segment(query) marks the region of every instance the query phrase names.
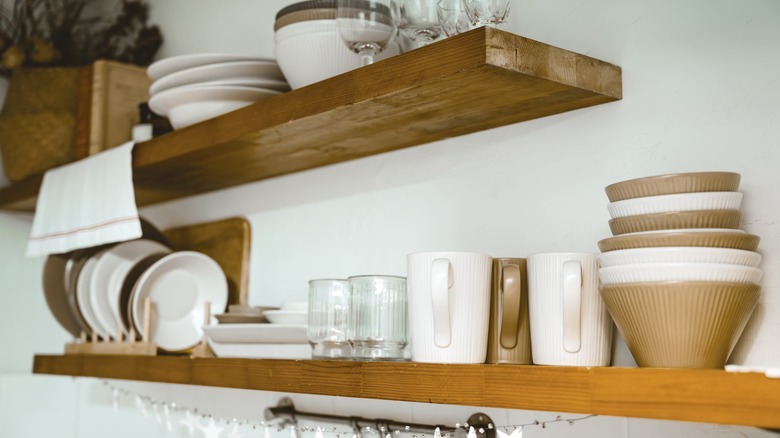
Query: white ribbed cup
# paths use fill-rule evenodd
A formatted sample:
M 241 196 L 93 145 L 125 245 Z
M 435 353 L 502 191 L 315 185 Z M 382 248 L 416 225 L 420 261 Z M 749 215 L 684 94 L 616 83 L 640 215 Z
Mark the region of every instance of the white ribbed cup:
M 612 321 L 599 293 L 598 255 L 589 253 L 549 253 L 532 255 L 527 258 L 532 355 L 534 364 L 549 365 L 590 366 L 609 366 L 611 354 Z M 569 280 L 569 294 L 564 300 L 565 284 Z M 574 287 L 580 279 L 581 288 Z
M 492 258 L 483 254 L 459 252 L 430 252 L 410 254 L 407 258 L 408 266 L 407 278 L 411 353 L 411 360 L 419 362 L 456 363 L 484 363 L 486 359 L 490 302 Z M 434 300 L 441 304 L 446 299 L 447 306 L 434 306 Z

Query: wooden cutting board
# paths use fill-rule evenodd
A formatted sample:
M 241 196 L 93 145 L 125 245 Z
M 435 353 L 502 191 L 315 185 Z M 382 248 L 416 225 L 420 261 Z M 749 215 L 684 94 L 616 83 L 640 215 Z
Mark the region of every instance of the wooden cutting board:
M 227 277 L 229 294 L 228 303 L 235 304 L 248 305 L 248 285 L 250 254 L 251 226 L 245 218 L 230 218 L 216 221 L 185 226 L 167 230 L 162 232 L 175 250 L 188 250 L 201 252 L 212 258 L 221 266 Z

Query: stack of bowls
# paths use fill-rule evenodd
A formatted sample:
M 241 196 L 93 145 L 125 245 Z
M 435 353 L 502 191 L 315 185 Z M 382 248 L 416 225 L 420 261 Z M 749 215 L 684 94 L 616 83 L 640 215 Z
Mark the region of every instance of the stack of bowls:
M 615 236 L 599 241 L 601 294 L 610 313 L 639 366 L 679 368 L 723 368 L 758 301 L 762 271 L 757 267 L 762 258 L 756 251 L 760 237 L 740 231 L 742 193 L 737 192 L 741 175 L 729 172 L 701 172 L 648 177 L 613 184 L 605 188 L 609 199 L 610 227 Z
M 150 90 L 149 106 L 156 114 L 167 117 L 176 130 L 226 113 L 282 93 L 290 89 L 276 62 L 272 59 L 232 54 L 221 54 L 201 53 L 166 58 L 151 64 L 147 70 L 147 74 L 153 81 Z
M 349 49 L 341 37 L 336 20 L 337 0 L 310 0 L 292 4 L 282 9 L 277 13 L 274 27 L 275 35 L 275 52 L 279 65 L 293 90 L 360 67 L 360 57 Z M 395 42 L 391 42 L 386 49 L 376 56 L 375 61 L 399 54 L 399 48 Z M 392 20 L 389 8 L 387 14 L 388 20 Z

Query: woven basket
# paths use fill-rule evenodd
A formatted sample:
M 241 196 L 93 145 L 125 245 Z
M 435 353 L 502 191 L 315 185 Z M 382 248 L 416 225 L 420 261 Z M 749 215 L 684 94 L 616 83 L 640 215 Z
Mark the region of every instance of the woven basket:
M 34 68 L 14 71 L 0 117 L 0 139 L 5 173 L 9 180 L 16 182 L 74 160 L 74 151 L 80 68 Z

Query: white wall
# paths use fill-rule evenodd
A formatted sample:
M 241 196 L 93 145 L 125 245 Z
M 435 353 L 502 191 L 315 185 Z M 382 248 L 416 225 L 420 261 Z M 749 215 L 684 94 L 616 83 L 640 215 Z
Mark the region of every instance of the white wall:
M 609 236 L 604 186 L 623 179 L 672 172 L 728 170 L 742 173 L 744 229 L 762 237 L 763 298 L 733 357 L 735 363 L 780 366 L 780 351 L 773 346 L 780 324 L 780 211 L 776 193 L 780 190 L 780 59 L 776 45 L 780 37 L 780 3 L 772 0 L 716 1 L 564 0 L 514 0 L 510 31 L 623 66 L 624 100 L 618 102 L 273 179 L 144 209 L 143 213 L 162 228 L 238 215 L 249 217 L 253 227 L 250 299 L 255 304 L 278 304 L 284 300 L 305 298 L 308 279 L 369 273 L 405 274 L 405 254 L 422 250 L 470 250 L 501 256 L 521 256 L 540 251 L 597 251 L 596 241 Z M 167 39 L 160 56 L 201 51 L 237 52 L 273 56 L 272 25 L 274 12 L 292 1 L 206 0 L 154 0 L 152 13 Z M 33 352 L 60 352 L 66 336 L 46 311 L 39 284 L 41 260 L 21 260 L 30 219 L 3 214 L 0 218 L 2 277 L 6 282 L 6 316 L 0 319 L 0 373 L 28 373 Z M 0 392 L 0 436 L 16 437 L 35 422 L 35 414 L 65 417 L 66 425 L 56 435 L 85 437 L 119 433 L 170 436 L 158 430 L 138 429 L 139 414 L 100 420 L 109 403 L 93 381 L 5 375 Z M 756 430 L 685 423 L 599 418 L 568 427 L 531 428 L 533 436 L 664 436 L 759 436 Z M 434 422 L 459 421 L 471 408 L 294 396 L 311 409 L 382 417 L 388 412 L 408 421 L 422 417 Z M 263 405 L 275 401 L 279 394 L 156 385 L 136 385 L 139 391 L 177 396 L 228 416 L 246 409 L 245 397 L 254 400 L 258 419 Z M 510 424 L 551 414 L 496 410 L 496 422 Z M 35 403 L 52 389 L 64 401 L 43 407 Z M 30 402 L 28 410 L 15 407 L 21 399 Z M 631 363 L 624 353 L 617 363 Z

